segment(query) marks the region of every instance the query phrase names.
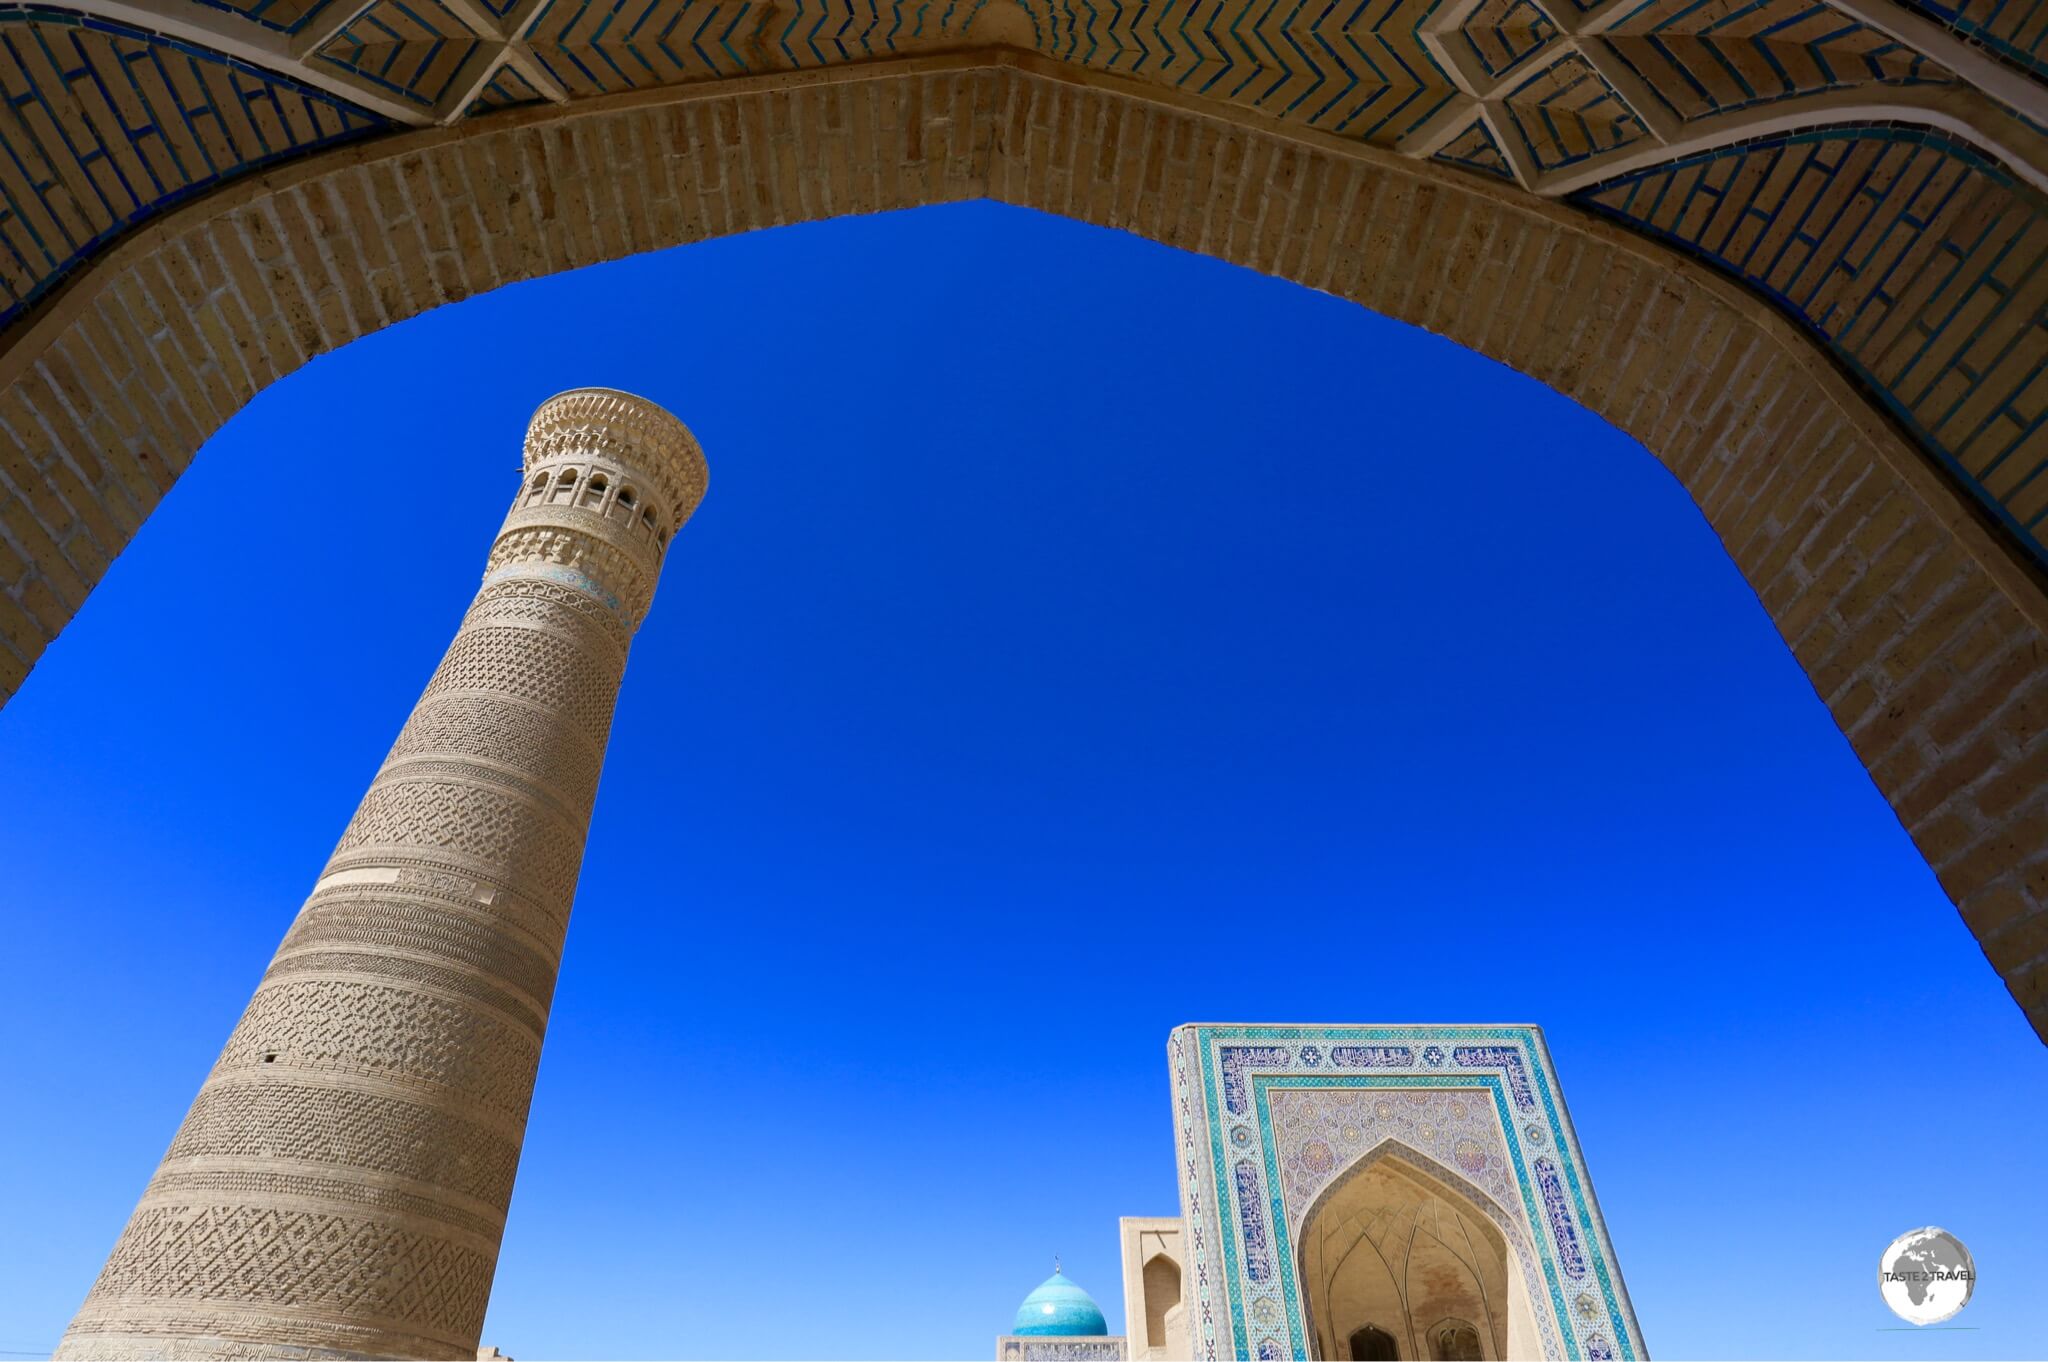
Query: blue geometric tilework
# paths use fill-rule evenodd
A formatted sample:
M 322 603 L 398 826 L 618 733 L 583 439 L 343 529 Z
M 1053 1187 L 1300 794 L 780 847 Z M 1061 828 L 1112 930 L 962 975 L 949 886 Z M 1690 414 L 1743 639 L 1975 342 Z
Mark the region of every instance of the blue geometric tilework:
M 1387 144 L 1418 127 L 1457 97 L 1456 87 L 1422 42 L 1418 30 L 1439 0 L 1269 0 L 1234 12 L 1197 0 L 1016 0 L 998 0 L 1003 20 L 1023 19 L 1005 38 L 1027 38 L 1040 53 L 1087 67 L 1131 75 L 1236 102 L 1353 137 Z M 755 72 L 807 68 L 950 47 L 990 36 L 973 26 L 988 10 L 988 0 L 794 0 L 772 7 L 741 0 L 548 0 L 529 34 L 532 49 L 552 77 L 574 97 Z
M 1603 34 L 1612 50 L 1683 119 L 1761 104 L 1796 95 L 1868 84 L 1905 85 L 1954 83 L 1950 73 L 1887 35 L 1849 19 L 1821 0 L 1646 0 Z
M 330 96 L 206 51 L 114 23 L 36 6 L 0 5 L 0 300 L 0 327 L 10 323 L 73 269 L 124 229 L 201 190 L 278 159 L 360 136 L 386 126 L 385 121 Z
M 532 50 L 549 72 L 572 96 L 583 97 L 643 87 L 766 71 L 806 68 L 956 46 L 988 0 L 793 0 L 773 6 L 743 0 L 548 0 L 529 33 Z
M 737 0 L 692 3 L 688 0 L 548 0 L 529 32 L 530 47 L 545 68 L 572 96 L 583 97 L 660 84 L 745 74 L 752 69 L 741 49 L 752 48 L 769 22 L 770 8 Z
M 2040 78 L 2048 79 L 2048 0 L 1961 0 L 1960 4 L 1944 0 L 1903 0 L 1908 6 L 1953 29 L 1959 36 L 1987 50 L 2011 64 Z
M 1971 147 L 1933 130 L 1888 126 L 1830 128 L 1726 148 L 1626 176 L 1573 196 L 1574 201 L 1673 243 L 1751 284 L 1812 331 L 2028 550 L 2048 565 L 2048 228 L 2048 202 Z
M 319 11 L 337 0 L 194 0 L 198 4 L 235 14 L 268 28 L 287 33 L 296 33 Z
M 1308 1356 L 1311 1338 L 1295 1241 L 1331 1189 L 1380 1158 L 1393 1158 L 1457 1193 L 1498 1231 L 1508 1246 L 1510 1269 L 1536 1310 L 1535 1331 L 1546 1358 L 1642 1358 L 1642 1342 L 1540 1034 L 1523 1026 L 1197 1026 L 1178 1027 L 1169 1042 L 1189 1280 L 1186 1285 L 1194 1353 L 1205 1361 Z M 1340 1052 L 1371 1058 L 1351 1065 L 1326 1062 Z
M 1271 0 L 1235 11 L 1194 0 L 1130 4 L 1117 0 L 1023 0 L 1039 52 L 1094 69 L 1131 74 L 1266 111 L 1282 118 L 1385 146 L 1412 132 L 1456 98 L 1456 87 L 1420 38 L 1420 29 L 1438 0 Z
M 1580 53 L 1568 52 L 1509 91 L 1504 98 L 1508 112 L 1522 134 L 1539 169 L 1554 170 L 1636 142 L 1648 134 L 1632 109 Z
M 360 76 L 424 108 L 432 108 L 443 95 L 479 42 L 475 34 L 437 0 L 378 0 L 320 49 L 314 59 Z
M 1462 39 L 1488 76 L 1499 77 L 1557 35 L 1559 30 L 1549 16 L 1531 0 L 1484 0 L 1462 24 Z
M 1512 170 L 1501 149 L 1483 121 L 1475 120 L 1469 128 L 1436 153 L 1432 159 L 1451 163 L 1509 180 L 1513 179 Z
M 466 108 L 465 115 L 471 116 L 494 109 L 541 102 L 545 99 L 517 69 L 509 65 L 501 65 Z

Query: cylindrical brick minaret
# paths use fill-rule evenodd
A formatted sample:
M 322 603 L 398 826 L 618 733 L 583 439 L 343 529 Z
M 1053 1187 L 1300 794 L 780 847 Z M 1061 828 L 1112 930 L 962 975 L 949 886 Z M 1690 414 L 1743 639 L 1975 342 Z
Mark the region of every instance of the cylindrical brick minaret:
M 622 392 L 581 388 L 544 402 L 528 427 L 521 491 L 492 548 L 482 589 L 270 966 L 57 1353 L 58 1358 L 403 1357 L 473 1359 L 485 1313 L 611 717 L 632 636 L 647 612 L 668 542 L 701 500 L 707 471 L 690 431 L 660 407 Z

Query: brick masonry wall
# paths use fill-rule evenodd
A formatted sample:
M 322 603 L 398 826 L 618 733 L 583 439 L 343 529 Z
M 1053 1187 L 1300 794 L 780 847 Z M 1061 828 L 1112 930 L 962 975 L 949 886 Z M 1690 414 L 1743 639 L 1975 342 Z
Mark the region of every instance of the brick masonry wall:
M 358 335 L 502 284 L 733 231 L 986 196 L 1120 229 L 1303 283 L 1446 336 L 1546 382 L 1641 440 L 1692 493 L 2038 1032 L 2048 1039 L 2048 590 L 1807 339 L 1755 298 L 1669 250 L 1569 208 L 1345 141 L 1001 51 L 667 89 L 503 115 L 324 152 L 219 191 L 131 236 L 42 307 L 0 350 L 0 697 L 11 693 L 210 433 L 266 384 Z

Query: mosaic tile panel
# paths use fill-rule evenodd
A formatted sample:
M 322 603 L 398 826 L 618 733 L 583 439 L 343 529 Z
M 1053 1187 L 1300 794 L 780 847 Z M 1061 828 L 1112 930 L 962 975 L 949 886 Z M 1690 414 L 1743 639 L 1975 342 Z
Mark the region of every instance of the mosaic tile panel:
M 420 106 L 431 109 L 444 94 L 480 41 L 464 23 L 436 0 L 380 0 L 348 24 L 314 56 L 316 60 L 360 76 Z
M 1557 36 L 1560 31 L 1548 15 L 1531 0 L 1482 0 L 1481 4 L 1463 23 L 1461 37 L 1483 70 L 1491 76 L 1500 77 Z
M 1948 3 L 1944 0 L 1902 0 L 1908 7 L 1950 28 L 1965 40 L 1985 48 L 2006 62 L 2048 80 L 2048 0 L 1965 0 L 1961 3 Z
M 1193 1350 L 1204 1360 L 1307 1356 L 1307 1324 L 1294 1242 L 1322 1193 L 1374 1158 L 1395 1157 L 1460 1193 L 1499 1228 L 1535 1311 L 1546 1357 L 1640 1359 L 1644 1348 L 1540 1034 L 1518 1026 L 1191 1026 L 1177 1029 L 1168 1044 L 1175 1103 L 1175 1138 L 1187 1241 Z
M 383 121 L 348 104 L 214 54 L 109 22 L 34 6 L 0 6 L 0 141 L 8 153 L 0 163 L 0 325 L 8 324 L 95 251 L 129 227 L 189 195 L 281 158 L 349 139 L 383 126 Z
M 1512 168 L 1486 125 L 1476 120 L 1467 130 L 1436 153 L 1433 159 L 1454 164 L 1512 181 Z
M 1650 0 L 1611 27 L 1603 37 L 1615 53 L 1682 118 L 1689 119 L 1766 103 L 1796 95 L 1869 84 L 1908 85 L 1954 83 L 1949 72 L 1883 33 L 1848 19 L 1820 0 Z
M 1753 285 L 1808 327 L 2031 553 L 2048 565 L 2048 221 L 2048 202 L 1968 146 L 1930 130 L 1886 126 L 1825 129 L 1729 148 L 1626 176 L 1575 196 L 1576 201 L 1680 246 Z
M 1569 51 L 1504 95 L 1505 104 L 1540 170 L 1559 169 L 1643 139 L 1648 133 L 1634 111 L 1581 54 Z

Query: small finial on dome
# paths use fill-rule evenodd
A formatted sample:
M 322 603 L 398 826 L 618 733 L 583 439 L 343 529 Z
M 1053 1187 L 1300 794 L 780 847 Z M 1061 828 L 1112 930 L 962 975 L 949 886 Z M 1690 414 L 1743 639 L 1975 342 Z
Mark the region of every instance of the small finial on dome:
M 1056 1255 L 1054 1273 L 1027 1296 L 1019 1307 L 1012 1328 L 1014 1334 L 1026 1336 L 1105 1337 L 1109 1334 L 1107 1322 L 1099 1306 L 1085 1290 L 1064 1275 L 1062 1261 Z

